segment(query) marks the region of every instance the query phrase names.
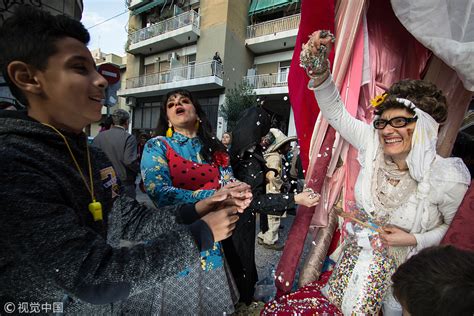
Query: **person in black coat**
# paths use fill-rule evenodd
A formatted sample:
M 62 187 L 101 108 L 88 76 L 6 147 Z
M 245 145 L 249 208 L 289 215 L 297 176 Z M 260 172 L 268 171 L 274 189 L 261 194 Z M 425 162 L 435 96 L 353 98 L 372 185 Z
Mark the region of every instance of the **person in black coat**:
M 252 302 L 256 284 L 258 277 L 255 262 L 255 239 L 256 221 L 255 216 L 257 212 L 272 215 L 281 215 L 288 209 L 294 208 L 296 203 L 314 207 L 319 201 L 318 195 L 311 191 L 307 191 L 297 194 L 290 193 L 284 194 L 266 194 L 265 190 L 266 182 L 266 175 L 270 170 L 266 167 L 260 143 L 262 137 L 269 132 L 271 120 L 270 115 L 262 108 L 255 107 L 245 110 L 233 131 L 233 142 L 230 150 L 231 162 L 235 178 L 250 185 L 252 189 L 253 199 L 250 205 L 240 216 L 232 236 L 223 242 L 226 257 L 240 293 L 240 301 L 248 305 Z

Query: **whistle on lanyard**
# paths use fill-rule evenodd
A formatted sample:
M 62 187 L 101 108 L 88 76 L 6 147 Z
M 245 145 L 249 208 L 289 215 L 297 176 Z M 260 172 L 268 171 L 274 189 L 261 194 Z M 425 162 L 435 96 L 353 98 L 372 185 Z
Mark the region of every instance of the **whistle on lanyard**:
M 102 206 L 100 202 L 99 202 L 93 201 L 95 202 L 91 202 L 88 207 L 93 217 L 94 221 L 99 221 L 103 220 Z

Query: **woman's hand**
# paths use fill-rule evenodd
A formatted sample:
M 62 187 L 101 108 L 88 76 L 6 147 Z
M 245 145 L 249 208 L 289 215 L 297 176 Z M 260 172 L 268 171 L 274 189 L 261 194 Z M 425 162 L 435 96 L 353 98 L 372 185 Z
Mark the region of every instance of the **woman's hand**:
M 315 191 L 310 190 L 307 190 L 295 195 L 294 198 L 296 204 L 301 205 L 308 207 L 310 207 L 314 206 L 318 204 L 320 199 L 320 194 L 313 192 Z
M 383 227 L 385 234 L 379 235 L 384 243 L 389 246 L 413 246 L 417 245 L 417 242 L 415 236 L 399 228 L 392 226 L 387 226 Z
M 241 213 L 248 207 L 252 199 L 251 187 L 247 184 L 242 182 L 235 182 L 227 185 L 218 190 L 215 194 L 210 197 L 200 201 L 195 204 L 196 211 L 201 217 L 209 213 L 209 212 L 216 211 L 222 208 L 228 207 L 232 207 L 236 212 Z
M 333 46 L 334 38 L 332 34 L 328 34 L 327 31 L 318 30 L 318 31 L 313 32 L 309 37 L 309 39 L 307 43 L 303 44 L 303 48 L 306 45 L 311 52 L 312 54 L 316 55 L 320 54 L 321 45 L 324 45 L 326 48 L 326 55 L 328 55 L 331 51 Z M 325 32 L 327 33 L 322 33 Z
M 215 194 L 224 194 L 226 193 L 232 195 L 232 197 L 241 197 L 243 192 L 251 191 L 251 187 L 247 183 L 239 181 L 236 181 L 229 183 L 218 190 Z
M 313 79 L 312 85 L 315 87 L 322 83 L 328 78 L 330 71 L 330 64 L 327 57 L 331 50 L 333 43 L 335 40 L 334 36 L 329 31 L 321 30 L 311 34 L 308 42 L 302 45 L 302 49 L 300 55 L 300 64 L 305 70 L 308 76 Z
M 223 207 L 209 213 L 202 217 L 202 219 L 209 227 L 213 234 L 214 241 L 218 242 L 227 238 L 231 236 L 234 229 L 239 218 L 236 211 L 235 207 Z

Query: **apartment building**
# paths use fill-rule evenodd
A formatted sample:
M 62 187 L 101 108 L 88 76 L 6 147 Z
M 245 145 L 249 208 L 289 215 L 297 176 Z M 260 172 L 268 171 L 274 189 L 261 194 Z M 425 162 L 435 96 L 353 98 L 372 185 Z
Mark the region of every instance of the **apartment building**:
M 280 129 L 288 135 L 296 135 L 294 119 L 288 94 L 288 76 L 300 20 L 300 0 L 254 0 L 250 2 L 248 13 L 249 24 L 246 28 L 246 35 L 245 46 L 253 53 L 253 66 L 247 70 L 244 80 L 253 86 L 259 101 L 267 110 L 273 114 L 277 121 Z
M 125 85 L 118 94 L 126 98 L 126 103 L 133 108 L 133 129 L 138 130 L 152 130 L 156 125 L 163 96 L 168 92 L 177 88 L 186 88 L 196 95 L 217 132 L 218 137 L 226 128 L 219 116 L 219 107 L 224 104 L 226 90 L 233 88 L 244 80 L 252 86 L 259 97 L 259 102 L 275 116 L 284 131 L 295 134 L 288 94 L 287 77 L 299 23 L 299 0 L 128 0 L 127 4 L 130 11 L 129 34 L 127 45 L 127 77 Z M 212 59 L 216 51 L 221 56 L 222 64 Z

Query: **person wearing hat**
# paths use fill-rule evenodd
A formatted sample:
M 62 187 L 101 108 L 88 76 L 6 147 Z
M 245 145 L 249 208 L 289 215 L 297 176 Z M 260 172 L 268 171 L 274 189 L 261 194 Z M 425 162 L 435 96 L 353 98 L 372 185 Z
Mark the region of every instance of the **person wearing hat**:
M 285 156 L 291 149 L 291 142 L 296 140 L 296 136 L 287 137 L 281 130 L 275 128 L 271 128 L 268 137 L 269 139 L 274 138 L 274 141 L 269 146 L 264 156 L 267 167 L 274 172 L 267 173 L 267 178 L 266 193 L 285 193 L 285 183 L 288 179 L 284 168 Z M 278 243 L 278 231 L 280 226 L 281 216 L 275 215 L 267 215 L 268 230 L 260 232 L 257 237 L 258 243 L 268 249 L 278 250 L 282 250 L 284 246 L 282 243 Z
M 122 109 L 117 109 L 112 113 L 113 126 L 109 129 L 98 134 L 93 141 L 93 145 L 101 149 L 111 161 L 117 174 L 117 176 L 120 180 L 123 193 L 133 198 L 136 198 L 136 187 L 135 183 L 139 170 L 139 161 L 137 153 L 137 143 L 136 138 L 127 131 L 129 125 L 130 115 L 128 112 Z

